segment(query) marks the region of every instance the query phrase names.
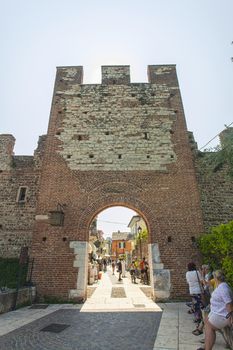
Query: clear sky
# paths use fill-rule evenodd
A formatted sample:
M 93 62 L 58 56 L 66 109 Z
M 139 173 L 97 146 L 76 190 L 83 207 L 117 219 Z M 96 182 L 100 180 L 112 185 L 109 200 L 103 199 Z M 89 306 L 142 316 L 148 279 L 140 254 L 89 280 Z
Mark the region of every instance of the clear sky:
M 0 41 L 1 45 L 0 66 L 1 83 L 0 88 L 1 115 L 0 120 L 0 133 L 11 133 L 16 137 L 15 155 L 32 155 L 37 143 L 39 135 L 46 134 L 47 129 L 56 70 L 56 66 L 82 65 L 84 69 L 84 83 L 100 83 L 101 65 L 131 65 L 131 82 L 147 82 L 146 72 L 148 64 L 176 64 L 188 129 L 193 132 L 200 148 L 233 121 L 233 63 L 230 59 L 233 55 L 233 0 L 80 0 L 9 0 L 1 2 L 0 21 Z M 112 221 L 122 221 L 114 217 Z
M 122 232 L 130 232 L 128 225 L 133 215 L 139 215 L 134 211 L 130 209 L 123 207 L 118 207 L 120 206 L 116 207 L 112 207 L 107 209 L 103 211 L 98 215 L 97 224 L 97 229 L 101 230 L 105 233 L 104 237 L 108 236 L 112 237 L 112 232 L 117 232 L 118 230 Z
M 20 0 L 1 1 L 0 22 L 0 41 L 1 45 L 0 66 L 1 83 L 0 88 L 1 113 L 0 122 L 0 133 L 12 133 L 16 139 L 15 153 L 19 155 L 32 154 L 37 145 L 39 135 L 47 133 L 47 129 L 56 70 L 56 66 L 84 65 L 84 83 L 100 83 L 101 65 L 122 64 L 131 65 L 132 82 L 147 82 L 146 70 L 148 64 L 176 64 L 188 128 L 193 132 L 200 148 L 224 128 L 224 124 L 230 124 L 233 120 L 233 63 L 230 59 L 233 55 L 233 0 L 227 0 L 83 0 Z

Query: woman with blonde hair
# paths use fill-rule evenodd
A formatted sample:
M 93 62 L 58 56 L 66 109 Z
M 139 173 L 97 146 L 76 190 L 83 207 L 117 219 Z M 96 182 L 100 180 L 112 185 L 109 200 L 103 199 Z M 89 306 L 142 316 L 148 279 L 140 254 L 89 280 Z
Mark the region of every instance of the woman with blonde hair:
M 210 312 L 207 321 L 205 325 L 205 347 L 196 350 L 212 350 L 215 342 L 216 336 L 216 331 L 232 324 L 233 324 L 233 295 L 232 291 L 229 286 L 225 281 L 224 273 L 220 270 L 213 271 L 213 275 L 216 283 L 216 287 L 211 296 L 210 305 Z

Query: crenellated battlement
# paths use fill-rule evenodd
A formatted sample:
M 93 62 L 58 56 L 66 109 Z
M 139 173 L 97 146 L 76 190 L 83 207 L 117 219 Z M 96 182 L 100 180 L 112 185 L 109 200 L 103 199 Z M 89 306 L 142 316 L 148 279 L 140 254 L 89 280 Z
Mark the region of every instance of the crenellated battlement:
M 166 84 L 167 87 L 178 86 L 178 81 L 176 71 L 176 65 L 149 65 L 147 70 L 148 78 L 149 83 L 155 84 Z
M 13 153 L 13 151 L 15 143 L 15 139 L 13 135 L 9 134 L 1 134 L 0 137 L 0 170 L 10 170 L 11 168 Z
M 62 67 L 58 68 L 55 90 L 55 98 L 52 109 L 49 130 L 49 135 L 54 135 L 59 145 L 57 152 L 66 162 L 71 170 L 124 170 L 149 170 L 166 171 L 168 165 L 173 164 L 177 158 L 172 138 L 172 131 L 177 119 L 177 107 L 172 107 L 171 97 L 175 94 L 174 89 L 178 89 L 178 82 L 173 79 L 170 86 L 170 77 L 176 77 L 175 66 L 148 66 L 149 83 L 130 83 L 130 65 L 123 66 L 102 66 L 102 84 L 82 84 L 83 67 Z M 185 120 L 182 112 L 178 118 Z M 154 84 L 157 80 L 159 84 Z
M 130 66 L 103 66 L 101 67 L 102 77 L 102 84 L 111 85 L 117 85 L 126 84 L 130 84 Z
M 128 65 L 113 65 L 109 66 L 101 66 L 101 83 L 104 85 L 127 85 L 131 83 L 130 66 Z M 148 83 L 155 84 L 165 84 L 170 87 L 173 86 L 178 86 L 178 82 L 176 72 L 176 65 L 149 65 L 147 69 L 148 79 Z M 57 71 L 56 84 L 58 84 L 59 88 L 64 88 L 70 84 L 83 84 L 83 75 L 84 71 L 82 66 L 66 66 L 62 67 L 57 67 Z

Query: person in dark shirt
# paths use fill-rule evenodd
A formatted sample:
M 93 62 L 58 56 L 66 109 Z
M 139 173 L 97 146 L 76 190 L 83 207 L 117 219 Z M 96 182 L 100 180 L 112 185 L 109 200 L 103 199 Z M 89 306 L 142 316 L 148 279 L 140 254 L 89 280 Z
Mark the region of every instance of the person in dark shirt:
M 122 277 L 122 263 L 120 259 L 118 262 L 118 268 L 119 276 L 118 280 L 121 281 L 122 280 L 121 275 Z

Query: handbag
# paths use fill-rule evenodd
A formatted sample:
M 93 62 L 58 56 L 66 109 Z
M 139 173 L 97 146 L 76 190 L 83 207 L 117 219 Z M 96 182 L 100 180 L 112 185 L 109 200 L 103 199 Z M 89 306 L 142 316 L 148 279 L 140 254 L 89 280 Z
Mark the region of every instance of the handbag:
M 210 304 L 210 300 L 211 296 L 208 290 L 204 289 L 202 284 L 201 284 L 198 274 L 196 269 L 196 271 L 197 277 L 201 292 L 201 302 L 204 308 L 205 308 Z
M 201 301 L 204 307 L 207 307 L 210 303 L 210 297 L 211 297 L 209 292 L 207 291 L 209 290 L 203 290 L 203 292 L 201 294 Z

